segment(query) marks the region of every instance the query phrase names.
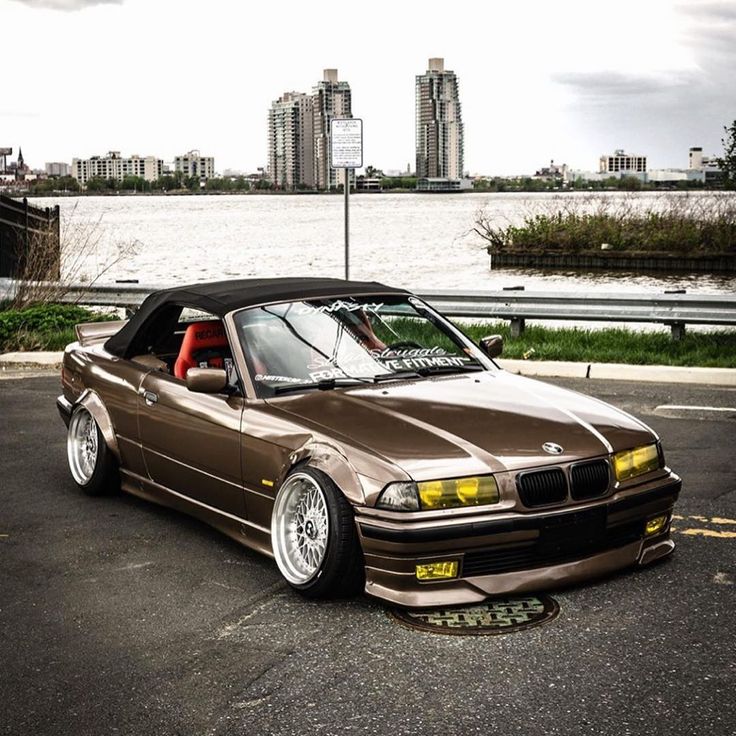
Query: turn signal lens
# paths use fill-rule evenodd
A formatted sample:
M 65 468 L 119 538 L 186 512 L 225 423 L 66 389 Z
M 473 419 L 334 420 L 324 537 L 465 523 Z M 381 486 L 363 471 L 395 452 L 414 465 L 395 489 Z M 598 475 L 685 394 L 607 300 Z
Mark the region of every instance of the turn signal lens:
M 436 481 L 421 482 L 417 484 L 421 508 L 426 510 L 493 504 L 500 502 L 497 482 L 493 476 L 483 476 L 481 477 L 469 477 Z
M 660 455 L 656 444 L 653 444 L 633 449 L 616 453 L 613 457 L 615 473 L 618 481 L 626 480 L 638 476 L 656 469 L 660 467 Z
M 647 521 L 645 527 L 645 536 L 652 536 L 660 533 L 665 526 L 667 521 L 667 516 L 662 515 L 651 518 Z
M 376 504 L 377 507 L 393 511 L 414 511 L 419 510 L 419 502 L 417 492 L 416 484 L 412 482 L 396 482 L 388 485 L 381 494 Z
M 416 565 L 416 578 L 421 581 L 445 579 L 451 579 L 457 577 L 458 571 L 458 560 L 452 561 L 440 561 Z

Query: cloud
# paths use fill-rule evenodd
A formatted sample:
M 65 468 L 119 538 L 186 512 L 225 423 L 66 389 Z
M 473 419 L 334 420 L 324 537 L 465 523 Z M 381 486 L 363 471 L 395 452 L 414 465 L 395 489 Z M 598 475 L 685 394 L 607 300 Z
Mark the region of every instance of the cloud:
M 728 76 L 732 74 L 732 66 L 736 59 L 736 5 L 724 6 L 718 3 L 691 6 L 683 9 L 683 13 L 691 18 L 692 22 L 683 39 L 686 44 L 691 47 L 696 55 L 710 64 L 714 64 L 719 67 L 729 67 Z
M 553 75 L 553 81 L 571 87 L 581 95 L 591 99 L 608 100 L 606 99 L 656 94 L 673 91 L 688 85 L 691 81 L 691 75 L 682 73 L 642 74 L 613 71 L 601 71 L 599 72 L 563 72 Z
M 14 0 L 33 8 L 39 8 L 66 11 L 75 11 L 96 5 L 111 4 L 122 4 L 125 0 Z
M 677 10 L 683 14 L 695 18 L 712 22 L 736 22 L 736 5 L 730 0 L 725 0 L 721 2 L 698 2 L 678 5 Z

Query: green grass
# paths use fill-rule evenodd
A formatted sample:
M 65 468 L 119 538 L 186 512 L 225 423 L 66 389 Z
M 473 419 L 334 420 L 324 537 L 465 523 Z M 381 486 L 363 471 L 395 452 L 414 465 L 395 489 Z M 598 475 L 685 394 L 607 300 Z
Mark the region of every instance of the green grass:
M 639 365 L 662 365 L 736 368 L 736 331 L 700 332 L 688 331 L 682 340 L 674 341 L 671 337 L 669 331 L 641 332 L 621 328 L 593 330 L 565 328 L 528 327 L 519 338 L 512 338 L 507 323 L 486 323 L 482 324 L 458 324 L 460 328 L 475 340 L 490 334 L 501 334 L 504 339 L 504 351 L 502 357 L 516 359 L 524 358 L 536 360 L 620 363 Z
M 64 348 L 67 344 L 76 340 L 74 325 L 83 322 L 105 321 L 116 318 L 109 315 L 97 313 L 75 305 L 42 304 L 20 309 L 10 309 L 0 304 L 0 352 L 44 350 L 59 350 Z

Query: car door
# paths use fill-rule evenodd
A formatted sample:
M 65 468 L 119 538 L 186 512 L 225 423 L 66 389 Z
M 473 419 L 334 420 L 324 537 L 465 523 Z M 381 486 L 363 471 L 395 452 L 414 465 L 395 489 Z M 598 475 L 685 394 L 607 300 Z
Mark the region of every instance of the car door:
M 138 396 L 138 427 L 147 473 L 154 482 L 171 490 L 212 507 L 245 519 L 246 513 L 241 468 L 240 430 L 243 405 L 243 397 L 220 394 L 206 394 L 189 391 L 184 381 L 162 372 L 151 372 L 143 379 Z

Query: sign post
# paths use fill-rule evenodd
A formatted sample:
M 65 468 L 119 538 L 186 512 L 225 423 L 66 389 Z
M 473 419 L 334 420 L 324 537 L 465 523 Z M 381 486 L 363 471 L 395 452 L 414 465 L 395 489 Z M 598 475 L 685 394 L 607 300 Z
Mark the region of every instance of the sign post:
M 350 170 L 363 167 L 363 152 L 362 119 L 352 118 L 332 118 L 330 125 L 330 150 L 331 168 L 336 169 L 342 169 L 344 173 L 344 199 L 345 279 L 349 280 L 349 205 L 350 183 Z

